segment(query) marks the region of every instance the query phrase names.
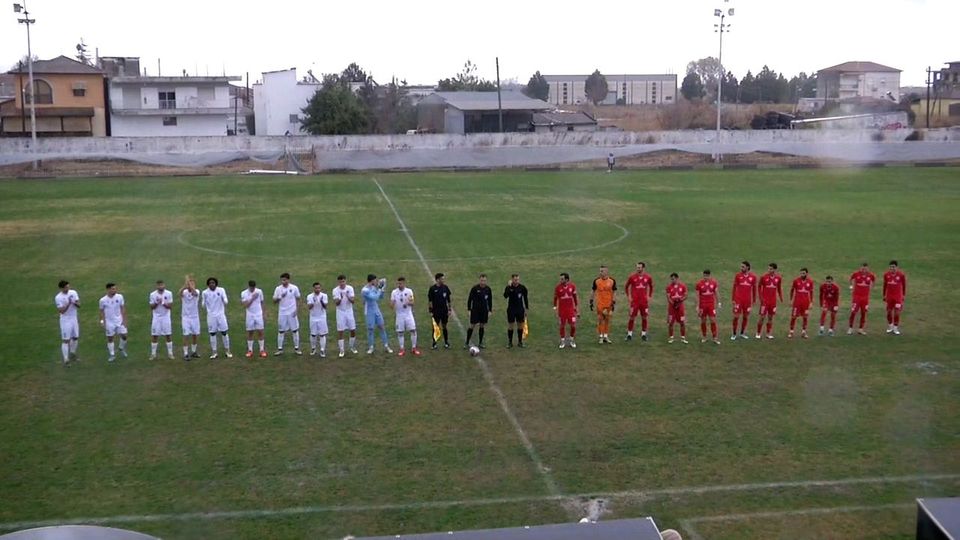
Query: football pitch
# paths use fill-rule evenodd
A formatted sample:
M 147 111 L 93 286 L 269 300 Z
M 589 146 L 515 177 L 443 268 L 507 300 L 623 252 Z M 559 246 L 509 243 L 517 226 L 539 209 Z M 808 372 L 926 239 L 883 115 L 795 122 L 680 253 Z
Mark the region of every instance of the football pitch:
M 511 526 L 648 516 L 695 539 L 808 538 L 913 538 L 916 497 L 955 496 L 960 492 L 960 292 L 949 284 L 960 263 L 960 168 L 873 168 L 825 170 L 450 173 L 263 177 L 77 179 L 0 182 L 0 409 L 0 532 L 55 523 L 98 523 L 170 538 L 335 538 Z M 360 355 L 337 359 L 332 338 L 326 360 L 306 356 L 259 359 L 206 360 L 207 337 L 201 334 L 201 360 L 148 360 L 150 319 L 147 297 L 159 278 L 176 291 L 186 275 L 216 276 L 229 295 L 228 311 L 234 354 L 245 347 L 239 294 L 251 278 L 269 295 L 283 271 L 306 293 L 316 280 L 329 292 L 342 272 L 359 291 L 367 274 L 406 278 L 415 295 L 422 357 L 367 356 L 362 309 L 357 310 Z M 846 331 L 847 277 L 865 260 L 879 276 L 895 258 L 910 279 L 901 336 L 888 336 L 878 287 L 874 291 L 867 336 L 816 337 L 817 308 L 810 340 L 786 339 L 789 310 L 781 305 L 772 340 L 729 341 L 731 278 L 745 258 L 759 275 L 774 260 L 788 285 L 804 265 L 819 285 L 827 273 L 837 278 L 843 290 L 837 328 Z M 655 281 L 650 342 L 625 342 L 626 300 L 619 295 L 609 345 L 598 345 L 586 301 L 599 264 L 607 264 L 621 289 L 637 261 L 643 260 Z M 496 299 L 483 353 L 474 359 L 462 350 L 463 328 L 451 320 L 452 350 L 429 351 L 431 328 L 425 303 L 433 272 L 445 272 L 459 316 L 479 272 L 487 273 Z M 672 271 L 692 288 L 707 267 L 721 285 L 720 345 L 699 343 L 699 323 L 690 323 L 691 344 L 666 343 L 664 288 Z M 109 280 L 127 297 L 131 357 L 109 364 L 96 306 Z M 551 300 L 559 272 L 570 272 L 584 303 L 576 350 L 559 349 Z M 54 297 L 59 279 L 68 279 L 81 296 L 79 363 L 62 367 Z M 500 293 L 515 271 L 531 291 L 530 332 L 526 349 L 506 349 L 505 305 Z M 276 347 L 276 307 L 268 306 L 266 341 L 271 353 Z M 173 314 L 176 351 L 180 351 L 178 300 Z M 687 317 L 696 313 L 692 289 Z M 383 302 L 389 329 L 394 318 Z

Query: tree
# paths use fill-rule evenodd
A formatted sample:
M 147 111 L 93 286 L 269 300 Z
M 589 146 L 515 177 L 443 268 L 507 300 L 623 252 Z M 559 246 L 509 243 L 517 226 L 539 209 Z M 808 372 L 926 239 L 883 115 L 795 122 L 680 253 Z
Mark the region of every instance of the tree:
M 739 87 L 740 103 L 751 104 L 758 100 L 759 92 L 756 79 L 749 69 L 745 76 L 740 81 Z
M 549 84 L 538 70 L 530 79 L 523 91 L 525 95 L 531 98 L 538 99 L 546 101 L 549 96 Z
M 705 95 L 709 96 L 709 100 L 712 101 L 716 100 L 718 81 L 726 71 L 717 59 L 713 57 L 707 57 L 688 63 L 686 73 L 696 73 L 699 77 L 705 91 Z
M 356 82 L 357 83 L 364 83 L 373 78 L 367 74 L 357 63 L 352 62 L 344 69 L 340 76 L 341 79 L 348 83 Z
M 586 79 L 585 86 L 585 92 L 588 99 L 596 106 L 607 98 L 609 89 L 606 78 L 597 69 Z
M 481 78 L 476 74 L 478 67 L 468 59 L 460 73 L 457 74 L 453 77 L 440 80 L 437 86 L 437 91 L 497 91 L 496 83 Z
M 680 91 L 684 98 L 690 101 L 699 100 L 704 96 L 704 88 L 700 77 L 694 72 L 689 72 L 684 78 L 682 82 Z
M 29 59 L 27 55 L 23 55 L 23 57 L 12 65 L 8 71 L 16 72 L 20 70 L 22 65 L 22 69 L 25 73 L 28 69 L 28 63 Z M 39 57 L 35 53 L 32 57 L 32 62 L 39 62 Z
M 734 73 L 728 71 L 721 82 L 722 92 L 722 102 L 733 103 L 738 102 L 739 94 L 739 80 L 732 74 Z
M 325 75 L 321 86 L 302 110 L 305 116 L 302 122 L 301 130 L 313 135 L 342 134 L 351 134 L 368 133 L 370 125 L 369 114 L 362 101 L 350 89 L 349 82 L 336 75 Z

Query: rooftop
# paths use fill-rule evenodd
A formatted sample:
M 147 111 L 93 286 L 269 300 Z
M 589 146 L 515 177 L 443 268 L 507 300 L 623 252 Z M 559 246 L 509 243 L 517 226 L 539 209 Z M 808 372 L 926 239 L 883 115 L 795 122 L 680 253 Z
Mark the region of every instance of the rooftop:
M 876 72 L 901 72 L 901 70 L 873 62 L 865 61 L 850 61 L 840 64 L 819 70 L 819 72 L 853 72 L 857 73 Z
M 564 111 L 554 111 L 550 112 L 542 112 L 534 113 L 532 123 L 536 125 L 548 126 L 553 125 L 596 125 L 597 121 L 592 117 L 584 112 Z
M 498 95 L 497 91 L 487 92 L 480 92 L 465 91 L 461 92 L 435 92 L 426 97 L 421 103 L 428 103 L 438 101 L 444 102 L 455 108 L 466 111 L 484 110 L 489 111 L 498 109 Z M 549 110 L 552 106 L 544 101 L 530 98 L 519 92 L 511 91 L 501 91 L 503 110 Z
M 33 72 L 36 74 L 80 74 L 103 75 L 103 72 L 98 68 L 91 66 L 61 55 L 50 60 L 38 60 L 33 62 Z M 7 73 L 19 73 L 18 69 L 12 69 Z M 22 67 L 25 73 L 29 67 L 26 64 Z

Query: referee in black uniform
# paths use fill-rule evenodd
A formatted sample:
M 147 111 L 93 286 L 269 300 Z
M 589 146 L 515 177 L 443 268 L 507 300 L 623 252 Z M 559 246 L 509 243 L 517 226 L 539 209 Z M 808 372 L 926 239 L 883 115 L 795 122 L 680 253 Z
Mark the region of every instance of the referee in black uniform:
M 444 348 L 449 349 L 450 347 L 447 327 L 449 316 L 452 312 L 451 291 L 445 283 L 445 276 L 442 272 L 435 274 L 435 284 L 428 290 L 428 308 L 434 321 L 442 330 L 442 334 L 444 342 Z M 433 338 L 432 349 L 437 349 L 438 342 L 434 333 Z
M 484 338 L 484 326 L 488 321 L 493 309 L 492 292 L 490 288 L 487 284 L 486 274 L 480 274 L 478 283 L 470 290 L 467 302 L 467 307 L 470 314 L 470 327 L 467 331 L 467 335 L 464 348 L 468 348 L 473 334 L 474 328 L 479 325 L 478 336 L 478 345 L 481 349 L 484 348 L 483 340 Z
M 528 290 L 520 281 L 519 274 L 511 274 L 511 280 L 505 288 L 502 296 L 507 300 L 507 316 L 508 328 L 507 332 L 508 338 L 508 348 L 512 348 L 514 332 L 516 329 L 517 337 L 517 343 L 519 347 L 523 348 L 523 328 L 526 312 L 529 308 L 528 295 Z

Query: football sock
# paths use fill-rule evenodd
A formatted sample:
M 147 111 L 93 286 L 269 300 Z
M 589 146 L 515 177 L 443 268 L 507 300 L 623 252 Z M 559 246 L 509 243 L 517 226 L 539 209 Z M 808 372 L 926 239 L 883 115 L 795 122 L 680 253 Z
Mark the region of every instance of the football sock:
M 706 338 L 707 327 L 706 322 L 702 320 L 700 325 L 701 331 L 701 335 Z
M 680 326 L 680 333 L 681 337 L 685 337 L 686 335 L 686 328 L 685 323 L 681 323 Z
M 76 353 L 76 352 L 78 348 L 78 340 L 74 339 L 70 341 L 69 348 L 69 352 L 72 353 Z
M 900 322 L 900 314 L 899 312 L 895 312 L 893 318 L 893 323 L 895 326 L 899 326 Z
M 559 331 L 559 332 L 561 339 L 564 339 L 566 337 L 565 326 L 563 325 L 561 325 Z
M 856 312 L 852 310 L 849 319 L 849 326 L 851 329 L 854 325 L 855 320 L 856 316 Z
M 715 338 L 717 337 L 717 325 L 715 321 L 714 321 L 710 324 L 712 336 Z
M 300 341 L 299 332 L 295 330 L 294 332 L 293 330 L 293 344 L 295 349 L 299 349 L 300 347 Z
M 762 330 L 763 323 L 762 319 L 761 319 L 757 326 L 757 334 L 760 334 Z
M 282 350 L 284 346 L 284 340 L 285 336 L 284 333 L 278 333 L 278 336 L 277 341 L 278 345 L 277 346 L 278 350 Z
M 446 326 L 445 325 L 442 329 L 443 339 L 444 337 L 444 343 L 449 344 L 448 334 L 448 330 Z
M 209 337 L 210 341 L 210 342 L 212 353 L 215 354 L 217 353 L 217 340 L 215 335 L 213 335 Z
M 317 336 L 311 334 L 309 340 L 310 338 L 310 342 L 311 350 L 315 350 L 317 346 Z
M 734 318 L 732 322 L 732 332 L 735 336 L 738 332 L 737 333 L 738 324 L 738 319 Z
M 522 346 L 523 340 L 523 330 L 522 328 L 517 330 L 517 343 Z
M 862 311 L 860 315 L 859 329 L 863 329 L 864 328 L 866 320 L 866 312 Z
M 123 336 L 120 340 L 119 344 L 119 348 L 121 352 L 125 351 L 126 349 L 127 339 Z
M 341 353 L 344 349 L 344 340 L 342 339 L 338 339 L 337 341 L 338 345 L 338 348 Z
M 356 338 L 355 336 L 351 336 L 349 339 L 349 345 L 351 350 L 355 349 L 356 342 Z
M 399 348 L 402 352 L 405 346 L 405 336 L 403 333 L 399 333 L 398 336 L 398 340 Z
M 627 328 L 629 332 L 633 331 L 635 327 L 635 318 L 629 318 Z
M 381 329 L 381 337 L 383 345 L 386 346 L 388 345 L 389 338 L 386 330 L 384 326 Z M 373 341 L 371 339 L 371 345 L 373 345 Z
M 253 351 L 254 341 L 249 339 L 247 341 L 247 351 L 252 353 Z
M 375 338 L 374 328 L 368 328 L 367 331 L 368 343 L 370 347 L 373 347 Z
M 745 333 L 745 329 L 746 329 L 748 323 L 748 319 L 746 315 L 744 315 L 742 319 L 740 330 L 741 334 Z
M 772 334 L 773 322 L 768 320 L 766 327 L 767 333 L 768 334 Z
M 807 329 L 808 325 L 808 317 L 804 316 L 802 320 L 802 329 L 805 331 Z
M 414 349 L 418 348 L 417 347 L 417 332 L 413 329 L 410 333 L 411 347 Z
M 228 335 L 227 334 L 223 334 L 222 338 L 223 344 L 225 350 L 228 351 L 230 350 L 230 340 Z
M 319 337 L 319 347 L 321 351 L 325 351 L 326 347 L 326 339 L 327 339 L 325 335 Z M 261 343 L 261 349 L 262 347 L 262 341 Z
M 824 326 L 826 319 L 827 313 L 826 311 L 822 311 L 821 313 L 820 320 L 820 325 L 821 327 Z
M 576 331 L 576 327 L 575 325 L 571 325 L 570 331 L 570 335 L 571 339 L 575 337 Z
M 472 338 L 473 332 L 474 329 L 472 327 L 467 329 L 466 345 L 467 344 L 469 344 Z M 562 334 L 562 329 L 561 332 Z
M 646 334 L 648 327 L 648 321 L 647 317 L 642 317 L 641 326 L 642 332 Z
M 174 352 L 173 343 L 169 341 L 166 344 L 166 345 L 168 356 L 172 358 L 174 356 Z
M 196 343 L 192 343 L 190 347 L 191 348 L 191 352 L 194 353 L 197 351 L 198 344 Z M 125 339 L 121 344 L 121 349 L 125 349 Z
M 835 313 L 831 313 L 830 319 L 831 319 L 830 325 L 830 329 L 834 329 L 835 328 L 836 320 L 836 315 Z
M 187 356 L 189 353 L 189 348 L 186 344 L 185 346 L 184 344 L 183 349 L 184 356 Z
M 151 345 L 151 355 L 155 356 L 157 352 L 158 345 L 156 342 L 152 342 Z
M 792 317 L 790 321 L 790 329 L 792 332 L 795 328 L 796 318 L 794 317 Z
M 64 362 L 68 360 L 70 351 L 69 346 L 67 343 L 62 343 L 61 346 L 61 350 Z
M 892 310 L 887 310 L 886 316 L 888 324 L 893 324 L 893 315 Z
M 110 356 L 114 356 L 115 352 L 115 344 L 112 342 L 108 342 L 107 345 L 108 352 Z
M 507 333 L 508 337 L 508 342 L 511 346 L 513 343 L 513 337 L 514 331 L 511 327 L 511 329 L 508 329 Z
M 485 328 L 481 326 L 478 331 L 478 341 L 481 345 L 482 344 L 484 339 Z

